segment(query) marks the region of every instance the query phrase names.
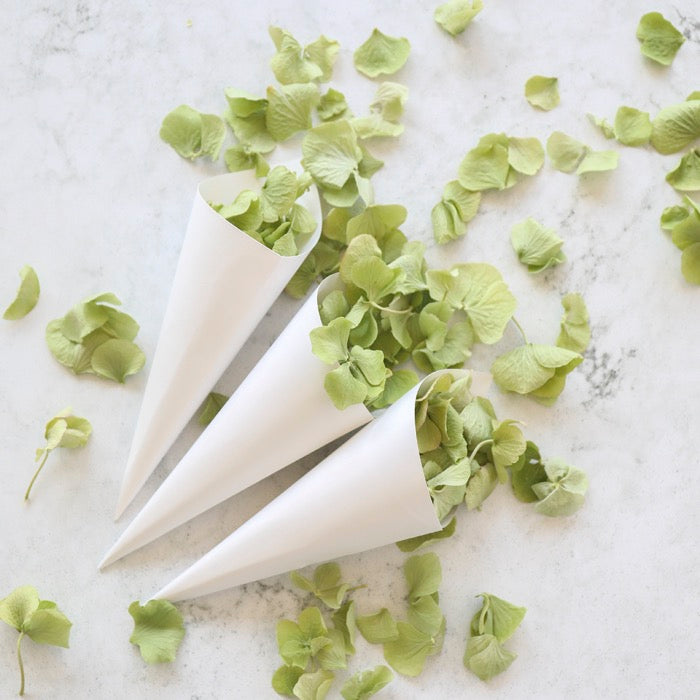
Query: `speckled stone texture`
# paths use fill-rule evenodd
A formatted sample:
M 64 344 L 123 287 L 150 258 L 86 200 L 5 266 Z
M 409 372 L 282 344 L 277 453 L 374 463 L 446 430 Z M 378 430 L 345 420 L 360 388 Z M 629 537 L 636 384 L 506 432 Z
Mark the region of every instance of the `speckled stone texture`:
M 354 71 L 351 53 L 375 27 L 412 41 L 411 57 L 394 79 L 410 87 L 403 136 L 371 147 L 387 164 L 374 178 L 377 202 L 407 205 L 406 235 L 431 243 L 430 211 L 466 151 L 489 130 L 543 139 L 557 128 L 597 148 L 619 148 L 621 166 L 613 172 L 579 178 L 544 167 L 541 173 L 505 193 L 487 193 L 465 240 L 427 253 L 432 265 L 484 260 L 499 266 L 519 301 L 517 316 L 534 342 L 556 339 L 564 292 L 582 291 L 590 310 L 594 341 L 554 408 L 492 392 L 499 416 L 520 418 L 545 455 L 561 456 L 588 471 L 592 487 L 585 507 L 570 520 L 546 520 L 501 487 L 479 512 L 459 512 L 456 536 L 436 546 L 445 570 L 440 602 L 448 619 L 445 647 L 418 679 L 398 679 L 379 696 L 388 699 L 533 698 L 693 698 L 698 693 L 700 567 L 698 502 L 699 290 L 684 283 L 679 253 L 657 224 L 661 210 L 679 199 L 663 178 L 680 158 L 609 143 L 586 119 L 586 112 L 610 118 L 623 103 L 654 112 L 700 88 L 700 16 L 693 0 L 648 2 L 618 0 L 489 2 L 464 35 L 453 40 L 433 23 L 433 1 L 333 2 L 302 0 L 122 3 L 109 0 L 65 2 L 29 1 L 2 4 L 0 147 L 0 307 L 12 298 L 23 263 L 35 266 L 43 286 L 39 306 L 22 322 L 0 322 L 0 595 L 28 582 L 62 607 L 74 623 L 70 651 L 25 643 L 27 690 L 31 698 L 217 699 L 274 697 L 269 681 L 278 664 L 274 630 L 277 618 L 295 616 L 308 599 L 283 576 L 181 605 L 188 631 L 175 664 L 147 668 L 130 642 L 129 602 L 148 597 L 285 488 L 330 450 L 325 449 L 245 492 L 105 571 L 97 573 L 99 559 L 201 432 L 191 423 L 119 524 L 112 515 L 147 373 L 119 386 L 86 376 L 76 378 L 52 360 L 43 339 L 45 325 L 86 295 L 113 290 L 142 326 L 138 341 L 151 359 L 197 181 L 225 170 L 222 163 L 187 163 L 157 138 L 162 116 L 183 101 L 205 111 L 222 111 L 226 85 L 261 93 L 271 81 L 269 23 L 287 27 L 305 44 L 323 33 L 342 42 L 332 85 L 345 93 L 356 114 L 365 112 L 377 85 Z M 520 656 L 507 672 L 486 686 L 461 666 L 467 627 L 483 590 L 528 607 L 524 623 L 508 645 Z M 353 595 L 364 614 L 384 604 L 399 616 L 405 608 L 401 553 L 392 546 L 340 561 L 346 578 L 368 585 Z M 27 506 L 22 499 L 46 420 L 67 404 L 93 421 L 94 435 L 85 450 L 52 454 Z M 554 228 L 564 240 L 568 262 L 539 276 L 529 276 L 509 247 L 509 227 L 529 215 Z M 634 32 L 640 16 L 648 10 L 661 10 L 688 38 L 668 70 L 642 58 Z M 280 298 L 216 388 L 230 393 L 300 305 Z M 524 83 L 533 73 L 559 76 L 562 105 L 550 112 L 535 111 L 523 98 Z M 0 697 L 12 697 L 19 680 L 13 657 L 16 632 L 0 627 Z M 480 370 L 519 340 L 511 328 L 497 346 L 478 348 L 471 363 Z M 359 641 L 353 672 L 382 662 L 381 651 Z M 299 151 L 298 138 L 275 155 L 280 159 Z

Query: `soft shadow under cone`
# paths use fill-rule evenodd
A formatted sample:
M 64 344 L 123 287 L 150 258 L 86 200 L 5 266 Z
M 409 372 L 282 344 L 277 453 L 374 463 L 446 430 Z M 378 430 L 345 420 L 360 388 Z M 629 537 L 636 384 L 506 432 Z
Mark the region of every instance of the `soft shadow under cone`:
M 320 226 L 298 256 L 280 256 L 228 222 L 209 206 L 209 202 L 230 203 L 242 189 L 259 189 L 260 185 L 251 172 L 228 174 L 211 178 L 199 185 L 148 380 L 119 496 L 115 517 L 120 516 L 138 492 L 196 410 L 298 268 L 320 235 Z M 317 190 L 313 188 L 299 199 L 320 225 L 321 219 L 320 204 Z
M 322 384 L 329 368 L 312 353 L 309 332 L 321 324 L 318 308 L 319 298 L 341 285 L 338 275 L 326 279 L 295 316 L 214 419 L 128 527 L 100 564 L 102 568 L 306 455 L 370 421 L 372 416 L 362 403 L 340 411 L 333 405 Z
M 197 597 L 320 562 L 371 549 L 441 529 L 425 482 L 415 434 L 414 402 L 419 387 L 415 387 L 391 407 L 264 508 L 192 566 L 154 596 L 174 601 Z

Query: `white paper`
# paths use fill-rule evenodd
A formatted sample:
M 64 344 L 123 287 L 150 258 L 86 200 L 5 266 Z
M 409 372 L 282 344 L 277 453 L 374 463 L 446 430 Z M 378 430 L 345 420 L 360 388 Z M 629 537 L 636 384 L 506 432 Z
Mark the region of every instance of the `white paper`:
M 338 411 L 326 393 L 323 382 L 329 367 L 312 354 L 309 332 L 322 324 L 317 305 L 330 291 L 343 285 L 336 274 L 325 280 L 310 297 L 184 457 L 125 531 L 100 564 L 101 568 L 142 546 L 309 453 L 367 423 L 373 416 L 362 403 Z
M 387 410 L 154 596 L 174 601 L 201 596 L 310 565 L 441 530 L 425 481 L 416 439 L 414 409 L 419 384 Z M 487 389 L 485 375 L 480 375 L 478 384 Z M 457 377 L 466 370 L 446 370 Z M 423 382 L 429 382 L 442 371 L 428 376 Z
M 251 172 L 225 174 L 205 180 L 198 188 L 147 384 L 118 500 L 117 517 L 124 511 L 290 279 L 320 236 L 321 213 L 318 192 L 314 186 L 297 201 L 307 208 L 319 225 L 298 256 L 280 256 L 228 222 L 210 207 L 208 202 L 230 203 L 242 189 L 260 189 L 260 184 Z M 290 170 L 299 165 L 289 163 Z

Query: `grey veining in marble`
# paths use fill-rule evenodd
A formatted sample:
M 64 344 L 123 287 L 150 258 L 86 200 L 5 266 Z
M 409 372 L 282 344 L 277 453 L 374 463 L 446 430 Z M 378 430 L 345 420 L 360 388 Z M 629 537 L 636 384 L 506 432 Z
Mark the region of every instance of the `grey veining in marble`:
M 435 547 L 443 562 L 442 606 L 448 619 L 445 648 L 418 679 L 399 678 L 378 697 L 399 700 L 418 698 L 697 698 L 700 675 L 700 576 L 698 496 L 699 290 L 683 282 L 679 253 L 657 225 L 662 208 L 679 200 L 663 178 L 679 158 L 610 144 L 586 119 L 586 112 L 611 118 L 622 103 L 654 112 L 700 88 L 700 19 L 697 2 L 621 0 L 500 2 L 491 0 L 465 34 L 452 40 L 431 19 L 436 0 L 337 3 L 303 0 L 120 3 L 112 0 L 2 2 L 0 145 L 0 307 L 12 298 L 22 264 L 34 265 L 42 283 L 41 303 L 24 321 L 0 323 L 0 595 L 29 582 L 60 605 L 74 622 L 71 650 L 25 644 L 28 698 L 268 698 L 277 659 L 275 620 L 296 615 L 307 600 L 284 576 L 182 604 L 188 631 L 175 664 L 147 668 L 130 642 L 129 602 L 157 590 L 327 454 L 329 447 L 241 494 L 100 574 L 96 563 L 126 525 L 111 518 L 145 382 L 145 372 L 120 386 L 69 374 L 51 358 L 42 339 L 46 323 L 88 294 L 113 290 L 141 324 L 139 342 L 151 358 L 196 184 L 203 177 L 223 171 L 223 164 L 186 163 L 157 138 L 161 118 L 180 102 L 218 113 L 226 85 L 260 93 L 271 81 L 269 23 L 287 27 L 304 43 L 323 33 L 342 42 L 333 82 L 359 114 L 369 105 L 376 84 L 354 72 L 351 53 L 375 27 L 412 41 L 410 61 L 394 78 L 410 87 L 403 136 L 372 148 L 387 164 L 374 178 L 377 202 L 404 202 L 410 214 L 404 232 L 431 244 L 430 210 L 464 154 L 487 131 L 546 137 L 557 128 L 597 148 L 620 148 L 620 167 L 614 172 L 579 179 L 545 167 L 538 176 L 506 192 L 487 194 L 465 240 L 427 253 L 433 265 L 480 259 L 498 265 L 519 300 L 518 317 L 534 341 L 551 342 L 558 332 L 561 294 L 582 291 L 592 318 L 593 343 L 556 406 L 547 409 L 520 397 L 493 395 L 500 415 L 521 418 L 546 455 L 562 455 L 589 472 L 591 487 L 586 505 L 574 518 L 554 521 L 539 516 L 501 487 L 479 512 L 459 514 L 457 535 Z M 467 628 L 480 591 L 489 591 L 529 608 L 524 623 L 509 645 L 519 657 L 509 671 L 485 686 L 461 666 Z M 345 577 L 368 585 L 354 596 L 365 614 L 382 605 L 403 614 L 402 553 L 389 547 L 342 560 Z M 52 455 L 28 505 L 21 502 L 46 420 L 67 404 L 92 420 L 95 435 L 85 450 Z M 518 265 L 509 243 L 510 226 L 529 215 L 557 229 L 569 262 L 534 278 Z M 642 13 L 661 10 L 688 39 L 669 69 L 654 66 L 641 57 L 634 31 Z M 299 302 L 280 298 L 217 386 L 231 392 L 292 316 Z M 560 77 L 561 105 L 549 113 L 532 110 L 522 97 L 524 82 L 533 73 Z M 200 432 L 190 424 L 126 515 L 131 519 Z M 1 625 L 0 697 L 12 697 L 19 680 L 13 657 L 16 632 Z M 510 329 L 499 345 L 476 350 L 472 364 L 480 369 L 519 340 Z M 380 651 L 361 642 L 350 667 L 356 671 L 382 662 Z

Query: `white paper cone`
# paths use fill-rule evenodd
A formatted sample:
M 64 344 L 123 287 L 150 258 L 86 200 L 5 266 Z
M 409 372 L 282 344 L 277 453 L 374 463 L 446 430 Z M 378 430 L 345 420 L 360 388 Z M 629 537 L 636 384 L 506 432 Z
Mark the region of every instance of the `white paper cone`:
M 299 311 L 206 429 L 121 536 L 100 564 L 102 568 L 304 456 L 370 421 L 373 416 L 364 405 L 358 404 L 341 411 L 334 407 L 322 384 L 329 367 L 312 354 L 309 334 L 311 330 L 321 325 L 318 304 L 326 294 L 342 285 L 337 274 L 325 280 Z
M 414 406 L 417 386 L 391 407 L 264 508 L 153 597 L 175 601 L 201 596 L 303 567 L 439 530 L 441 526 L 434 509 L 424 477 L 415 432 Z M 456 376 L 465 371 L 449 370 Z M 436 372 L 423 381 L 431 381 Z
M 298 200 L 320 225 L 298 256 L 280 256 L 228 222 L 210 207 L 208 202 L 230 203 L 242 189 L 259 189 L 260 185 L 251 172 L 242 172 L 217 176 L 204 181 L 198 188 L 146 388 L 119 496 L 116 514 L 117 519 L 139 490 L 290 279 L 319 238 L 321 217 L 319 197 L 315 185 Z

